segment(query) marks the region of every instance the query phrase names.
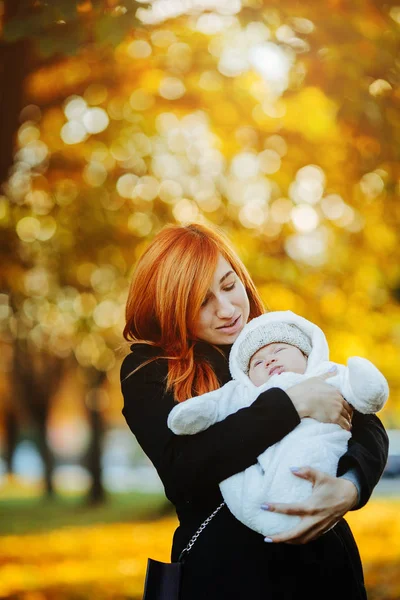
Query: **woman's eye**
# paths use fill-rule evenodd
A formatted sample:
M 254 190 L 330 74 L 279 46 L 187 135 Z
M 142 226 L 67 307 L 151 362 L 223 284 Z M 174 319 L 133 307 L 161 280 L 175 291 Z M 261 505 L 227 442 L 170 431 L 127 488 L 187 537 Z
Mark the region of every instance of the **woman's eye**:
M 207 296 L 203 301 L 201 305 L 201 307 L 205 307 L 208 302 L 209 298 Z
M 232 283 L 232 284 L 224 288 L 224 291 L 229 291 L 233 290 L 235 286 L 235 282 Z

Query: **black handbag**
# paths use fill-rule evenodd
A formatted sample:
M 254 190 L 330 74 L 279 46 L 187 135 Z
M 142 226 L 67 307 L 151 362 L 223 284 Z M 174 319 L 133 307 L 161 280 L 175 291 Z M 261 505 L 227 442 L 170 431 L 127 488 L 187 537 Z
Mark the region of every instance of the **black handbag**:
M 201 533 L 226 502 L 222 502 L 217 508 L 200 526 L 187 545 L 180 554 L 177 562 L 167 563 L 148 558 L 144 589 L 143 600 L 179 600 L 184 560 Z

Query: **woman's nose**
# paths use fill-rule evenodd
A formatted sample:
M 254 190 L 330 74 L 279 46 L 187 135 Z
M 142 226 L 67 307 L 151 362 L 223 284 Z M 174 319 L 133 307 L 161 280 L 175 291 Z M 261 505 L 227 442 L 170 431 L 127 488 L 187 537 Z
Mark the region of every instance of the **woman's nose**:
M 235 309 L 233 305 L 227 300 L 220 300 L 217 307 L 217 316 L 220 318 L 229 318 L 233 316 L 234 314 Z

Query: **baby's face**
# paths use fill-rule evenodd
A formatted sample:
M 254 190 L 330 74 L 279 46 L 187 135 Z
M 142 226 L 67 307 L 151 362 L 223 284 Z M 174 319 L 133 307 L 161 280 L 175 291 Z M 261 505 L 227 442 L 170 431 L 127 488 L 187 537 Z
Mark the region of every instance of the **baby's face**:
M 280 374 L 287 371 L 303 374 L 307 366 L 307 358 L 297 347 L 284 343 L 277 342 L 269 344 L 261 348 L 251 357 L 248 376 L 254 385 L 259 386 L 266 382 L 273 375 Z

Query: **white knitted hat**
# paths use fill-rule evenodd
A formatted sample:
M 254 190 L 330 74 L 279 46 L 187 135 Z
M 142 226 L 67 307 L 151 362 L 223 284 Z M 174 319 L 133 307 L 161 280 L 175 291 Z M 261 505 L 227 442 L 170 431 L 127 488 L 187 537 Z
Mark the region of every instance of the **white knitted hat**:
M 292 323 L 282 322 L 271 322 L 271 323 L 260 326 L 250 331 L 241 342 L 237 354 L 237 362 L 239 367 L 244 373 L 248 373 L 250 358 L 261 348 L 272 343 L 280 342 L 292 345 L 298 348 L 307 356 L 311 353 L 312 347 L 310 338 L 298 327 Z

